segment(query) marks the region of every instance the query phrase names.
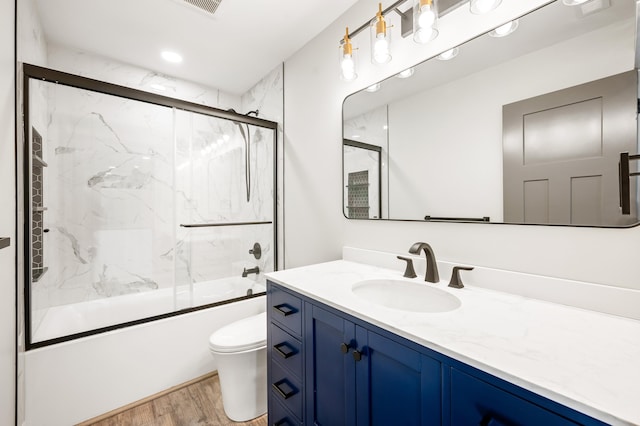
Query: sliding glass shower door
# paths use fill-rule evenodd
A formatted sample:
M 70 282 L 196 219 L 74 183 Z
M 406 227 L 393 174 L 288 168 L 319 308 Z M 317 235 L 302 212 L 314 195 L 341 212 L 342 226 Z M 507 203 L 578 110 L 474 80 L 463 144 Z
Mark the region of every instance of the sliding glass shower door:
M 25 163 L 23 168 L 25 187 L 25 263 L 28 347 L 35 347 L 99 332 L 251 296 L 264 292 L 263 272 L 275 269 L 274 176 L 275 123 L 260 120 L 40 68 L 25 65 Z

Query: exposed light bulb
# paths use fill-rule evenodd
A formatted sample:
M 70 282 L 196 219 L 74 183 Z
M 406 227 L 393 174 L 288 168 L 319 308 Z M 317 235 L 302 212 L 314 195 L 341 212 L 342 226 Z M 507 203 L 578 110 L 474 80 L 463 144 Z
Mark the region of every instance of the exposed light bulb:
M 385 39 L 383 34 L 382 38 L 378 38 L 374 44 L 373 53 L 373 58 L 376 63 L 381 64 L 389 62 L 391 59 L 391 55 L 389 49 L 389 42 Z
M 489 33 L 490 36 L 495 37 L 503 37 L 508 35 L 514 32 L 518 28 L 519 22 L 518 20 L 514 20 L 494 29 L 494 30 Z
M 470 9 L 471 13 L 476 14 L 484 14 L 490 12 L 496 8 L 500 5 L 502 0 L 470 0 Z
M 414 0 L 414 21 L 413 19 L 414 29 L 413 38 L 416 43 L 424 44 L 438 37 L 437 22 L 438 17 L 436 3 L 432 0 Z
M 430 4 L 428 4 L 421 7 L 419 16 L 418 20 L 418 24 L 420 28 L 425 28 L 430 27 L 434 24 L 436 19 L 436 15 L 432 8 Z
M 388 63 L 392 58 L 390 48 L 390 33 L 387 29 L 387 25 L 382 12 L 382 4 L 379 2 L 379 8 L 375 18 L 370 22 L 371 42 L 371 61 L 375 64 L 381 64 Z
M 340 76 L 342 80 L 347 81 L 354 81 L 357 77 L 356 66 L 356 62 L 354 56 L 354 50 L 351 41 L 349 37 L 349 31 L 347 26 L 340 48 L 340 65 L 341 71 Z
M 448 50 L 444 52 L 437 56 L 437 59 L 445 61 L 452 59 L 457 56 L 459 52 L 459 48 L 458 47 L 454 47 L 454 48 Z
M 341 66 L 342 76 L 344 80 L 349 81 L 354 80 L 357 76 L 355 69 L 355 63 L 351 55 L 344 55 L 341 62 Z

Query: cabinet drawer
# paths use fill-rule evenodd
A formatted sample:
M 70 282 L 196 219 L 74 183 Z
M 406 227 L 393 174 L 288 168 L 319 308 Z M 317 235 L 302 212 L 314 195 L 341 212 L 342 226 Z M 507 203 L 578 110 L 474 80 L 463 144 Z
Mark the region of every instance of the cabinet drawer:
M 301 426 L 302 424 L 299 420 L 294 417 L 289 411 L 285 409 L 283 405 L 277 400 L 275 395 L 271 395 L 269 403 L 269 411 L 268 418 L 269 416 L 268 424 L 274 426 Z
M 302 417 L 302 403 L 303 403 L 301 382 L 275 362 L 271 362 L 271 372 L 270 394 L 273 399 L 280 403 L 295 415 L 299 421 Z
M 272 320 L 277 322 L 298 336 L 301 336 L 302 326 L 302 300 L 287 292 L 271 284 L 269 292 L 269 313 Z
M 577 424 L 563 417 L 481 380 L 453 368 L 451 368 L 451 425 L 476 425 L 507 426 L 515 425 L 524 426 L 554 426 L 577 425 Z
M 298 378 L 302 378 L 302 344 L 288 333 L 281 329 L 276 325 L 272 323 L 270 326 L 272 347 L 272 359 L 273 359 L 292 373 Z

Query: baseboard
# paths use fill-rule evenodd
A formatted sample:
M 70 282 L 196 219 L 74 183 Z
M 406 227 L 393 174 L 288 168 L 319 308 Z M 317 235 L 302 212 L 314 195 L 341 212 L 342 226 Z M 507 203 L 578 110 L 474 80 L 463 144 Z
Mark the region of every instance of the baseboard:
M 218 374 L 217 370 L 191 380 L 167 389 L 124 406 L 77 424 L 76 426 L 89 426 L 100 421 L 104 420 L 141 405 L 180 389 L 210 378 Z

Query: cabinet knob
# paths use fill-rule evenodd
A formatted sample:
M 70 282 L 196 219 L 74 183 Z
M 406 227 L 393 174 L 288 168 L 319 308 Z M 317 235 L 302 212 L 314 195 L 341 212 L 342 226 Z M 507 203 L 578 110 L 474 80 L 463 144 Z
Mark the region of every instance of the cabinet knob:
M 361 360 L 362 358 L 362 353 L 360 351 L 356 350 L 354 350 L 353 353 L 353 357 L 356 362 Z
M 350 348 L 350 344 L 345 343 L 341 343 L 340 348 L 341 352 L 344 354 L 348 353 L 348 352 Z

